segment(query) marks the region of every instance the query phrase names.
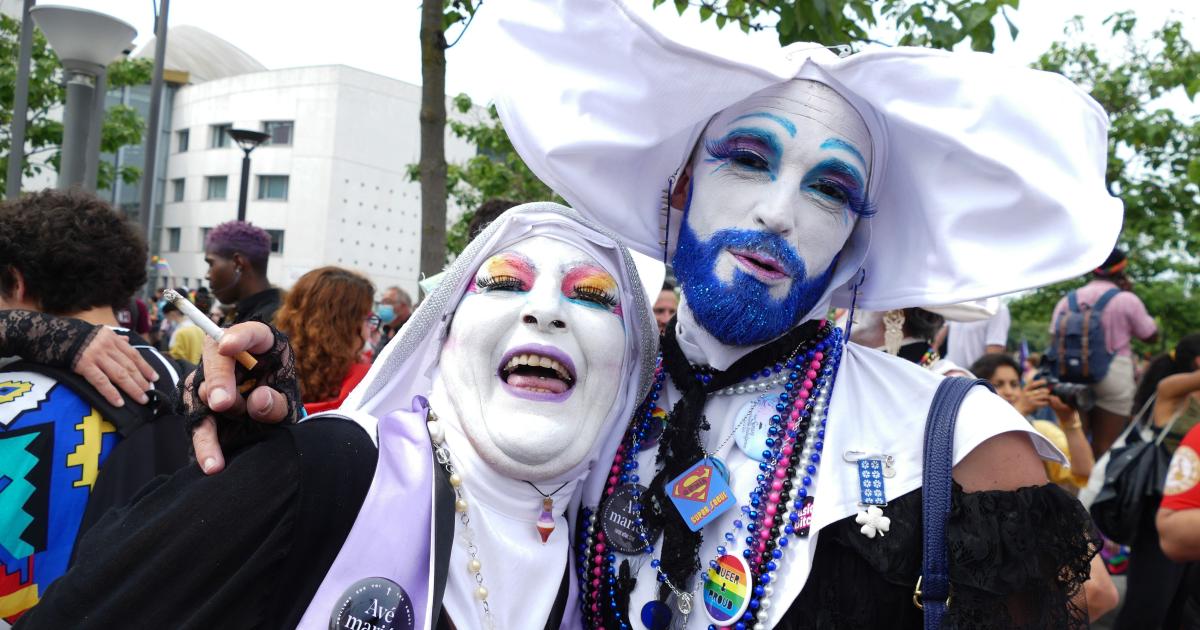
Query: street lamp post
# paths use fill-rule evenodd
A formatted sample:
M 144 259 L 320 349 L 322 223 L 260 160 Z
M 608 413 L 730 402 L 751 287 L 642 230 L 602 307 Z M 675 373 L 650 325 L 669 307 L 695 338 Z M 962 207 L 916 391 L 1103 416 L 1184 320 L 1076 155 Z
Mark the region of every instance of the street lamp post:
M 63 114 L 63 139 L 61 150 L 58 186 L 61 190 L 83 184 L 89 179 L 87 172 L 89 162 L 87 153 L 90 145 L 98 150 L 99 142 L 89 143 L 89 134 L 99 134 L 99 128 L 93 129 L 97 79 L 104 76 L 106 64 L 123 51 L 131 47 L 136 31 L 130 24 L 105 14 L 80 8 L 59 6 L 39 6 L 31 9 L 30 14 L 64 67 L 66 78 L 67 99 Z
M 244 152 L 241 169 L 241 176 L 237 220 L 245 222 L 251 159 L 250 154 L 255 148 L 270 138 L 269 134 L 259 131 L 240 129 L 228 129 L 227 133 L 238 145 Z

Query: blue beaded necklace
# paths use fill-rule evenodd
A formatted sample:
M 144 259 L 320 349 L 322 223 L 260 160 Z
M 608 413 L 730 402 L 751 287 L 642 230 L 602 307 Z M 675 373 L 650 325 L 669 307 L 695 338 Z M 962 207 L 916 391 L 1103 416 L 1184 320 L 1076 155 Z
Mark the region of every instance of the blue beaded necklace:
M 744 526 L 746 547 L 741 553 L 755 582 L 740 618 L 725 624 L 741 629 L 769 608 L 772 576 L 781 563 L 790 536 L 807 536 L 812 484 L 819 465 L 827 420 L 825 409 L 840 360 L 842 345 L 842 332 L 823 323 L 817 337 L 824 337 L 802 355 L 754 373 L 754 379 L 767 379 L 749 391 L 762 391 L 773 375 L 791 369 L 786 378 L 778 378 L 771 385 L 784 384 L 770 423 L 755 490 L 750 493 L 748 505 L 742 505 L 742 515 L 723 538 L 732 547 Z M 589 626 L 603 629 L 606 616 L 619 628 L 631 628 L 631 621 L 622 612 L 617 592 L 626 590 L 617 571 L 617 558 L 599 522 L 600 514 L 586 508 L 581 511 L 581 541 L 577 548 L 577 571 L 581 589 L 581 611 Z M 614 460 L 602 499 L 608 499 L 621 487 L 632 487 L 634 523 L 641 552 L 652 557 L 655 550 L 641 514 L 641 491 L 637 457 L 658 419 L 654 415 L 666 375 L 660 360 L 649 396 L 638 409 Z M 650 559 L 660 581 L 676 596 L 678 611 L 686 617 L 692 610 L 692 594 L 672 583 L 660 569 L 660 560 Z M 649 628 L 665 627 L 672 613 L 657 600 L 642 610 L 642 623 Z M 709 564 L 711 580 L 728 548 L 723 544 Z M 743 384 L 716 393 L 743 393 Z M 700 370 L 695 377 L 707 385 L 708 372 Z

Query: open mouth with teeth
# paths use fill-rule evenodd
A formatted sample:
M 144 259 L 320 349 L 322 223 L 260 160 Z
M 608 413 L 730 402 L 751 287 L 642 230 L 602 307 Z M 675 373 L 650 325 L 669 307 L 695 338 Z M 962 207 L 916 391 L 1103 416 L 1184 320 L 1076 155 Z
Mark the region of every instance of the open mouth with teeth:
M 570 396 L 576 381 L 576 374 L 573 362 L 567 355 L 556 348 L 532 344 L 514 348 L 506 352 L 499 368 L 498 375 L 508 392 L 518 397 L 541 401 L 560 402 Z
M 783 264 L 775 258 L 764 253 L 746 250 L 732 250 L 727 250 L 734 258 L 742 269 L 759 279 L 766 282 L 776 281 L 789 278 L 790 274 L 786 271 Z

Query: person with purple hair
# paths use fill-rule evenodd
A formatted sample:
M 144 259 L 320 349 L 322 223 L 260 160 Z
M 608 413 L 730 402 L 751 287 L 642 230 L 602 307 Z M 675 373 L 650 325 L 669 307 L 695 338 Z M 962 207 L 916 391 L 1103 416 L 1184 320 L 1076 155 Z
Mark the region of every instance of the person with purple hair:
M 213 295 L 223 304 L 236 304 L 231 323 L 250 321 L 270 322 L 282 303 L 282 295 L 280 290 L 271 286 L 267 278 L 267 268 L 270 251 L 270 235 L 264 230 L 244 221 L 229 221 L 216 226 L 208 235 L 205 242 L 205 262 L 209 265 L 206 277 Z

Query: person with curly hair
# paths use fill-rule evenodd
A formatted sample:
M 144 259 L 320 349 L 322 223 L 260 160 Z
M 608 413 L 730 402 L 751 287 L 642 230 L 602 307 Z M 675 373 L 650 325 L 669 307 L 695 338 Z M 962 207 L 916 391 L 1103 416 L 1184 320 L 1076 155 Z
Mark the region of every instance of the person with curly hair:
M 236 304 L 231 324 L 252 321 L 270 322 L 282 303 L 282 294 L 280 290 L 271 286 L 267 278 L 267 271 L 271 245 L 269 234 L 263 229 L 243 221 L 231 221 L 220 224 L 211 230 L 205 240 L 205 262 L 209 265 L 206 277 L 212 293 L 222 304 Z
M 370 365 L 361 361 L 362 350 L 380 324 L 378 316 L 372 314 L 374 287 L 368 279 L 358 273 L 334 266 L 327 266 L 305 273 L 288 293 L 275 319 L 275 325 L 288 335 L 295 353 L 302 398 L 306 411 L 311 414 L 338 407 L 358 382 L 366 375 Z
M 148 480 L 183 466 L 188 461 L 183 418 L 171 413 L 178 376 L 172 364 L 131 330 L 119 328 L 115 308 L 127 307 L 134 294 L 146 281 L 147 246 L 138 229 L 102 200 L 84 193 L 47 190 L 0 205 L 0 357 L 14 355 L 21 360 L 0 362 L 0 471 L 5 496 L 26 498 L 0 503 L 0 554 L 23 569 L 0 583 L 0 617 L 12 621 L 35 603 L 48 586 L 66 571 L 78 537 L 112 507 L 126 503 Z

